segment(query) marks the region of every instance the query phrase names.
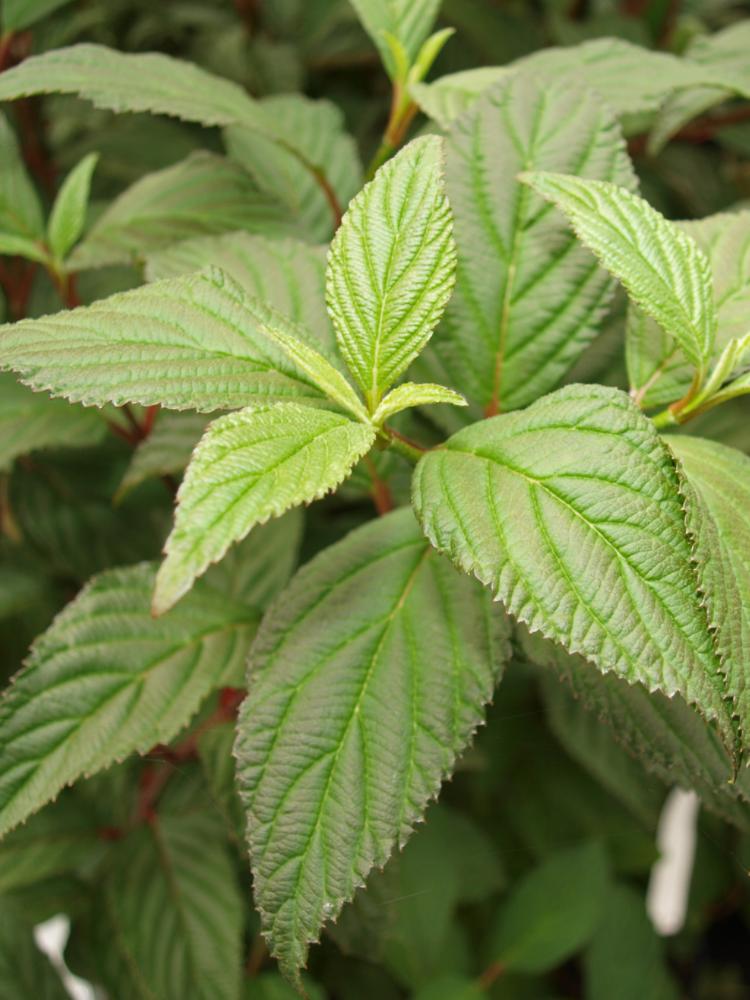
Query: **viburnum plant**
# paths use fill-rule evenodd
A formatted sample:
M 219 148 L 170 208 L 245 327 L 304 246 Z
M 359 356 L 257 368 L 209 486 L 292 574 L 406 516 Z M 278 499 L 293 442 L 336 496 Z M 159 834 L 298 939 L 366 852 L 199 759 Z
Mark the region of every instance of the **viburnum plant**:
M 133 531 L 38 637 L 0 702 L 0 831 L 12 831 L 74 783 L 86 808 L 109 814 L 88 864 L 107 873 L 103 902 L 88 930 L 108 954 L 94 974 L 115 996 L 239 998 L 244 900 L 225 832 L 246 828 L 254 903 L 270 953 L 296 988 L 313 942 L 410 834 L 470 743 L 512 658 L 539 667 L 550 704 L 562 705 L 564 680 L 628 751 L 665 781 L 697 789 L 707 807 L 744 828 L 750 794 L 745 762 L 750 736 L 750 458 L 737 449 L 691 434 L 691 421 L 750 392 L 750 210 L 742 209 L 686 223 L 672 223 L 641 196 L 622 130 L 647 120 L 654 150 L 690 119 L 748 87 L 710 47 L 749 51 L 746 21 L 680 58 L 612 38 L 545 50 L 506 66 L 465 71 L 423 83 L 451 31 L 430 35 L 439 3 L 356 0 L 353 4 L 381 54 L 394 94 L 385 136 L 364 182 L 355 148 L 334 106 L 293 95 L 254 100 L 237 83 L 161 54 L 127 54 L 89 42 L 27 58 L 0 74 L 0 100 L 71 93 L 115 112 L 147 112 L 222 128 L 229 157 L 204 150 L 138 180 L 86 224 L 97 155 L 85 154 L 61 184 L 46 219 L 9 125 L 2 123 L 0 249 L 45 271 L 69 308 L 25 319 L 18 301 L 0 335 L 2 457 L 6 464 L 42 447 L 98 449 L 108 428 L 135 449 L 116 496 Z M 583 946 L 598 917 L 580 913 L 533 943 L 541 921 L 532 876 L 501 912 L 481 977 L 446 985 L 440 997 L 474 996 L 505 972 L 543 973 Z M 342 498 L 372 495 L 373 513 L 349 533 L 337 529 L 296 572 L 303 508 L 339 489 Z M 10 540 L 34 532 L 34 492 L 49 485 L 76 496 L 71 472 L 43 457 L 43 487 L 35 483 L 35 459 L 22 459 L 4 503 Z M 136 263 L 145 283 L 80 306 L 76 282 L 100 266 Z M 626 351 L 629 391 L 586 378 L 586 360 L 612 329 Z M 49 825 L 72 823 L 64 794 L 6 842 L 19 853 Z M 605 885 L 601 849 L 591 845 L 559 863 L 593 886 Z M 158 516 L 185 466 L 162 562 L 137 562 L 163 525 Z M 198 809 L 188 764 L 198 755 L 222 815 Z M 94 561 L 98 507 L 90 529 L 70 538 L 79 565 Z M 154 852 L 172 857 L 161 878 L 145 878 Z M 182 901 L 166 925 L 158 914 L 170 893 Z M 407 142 L 420 106 L 433 122 Z M 141 769 L 134 802 L 125 798 L 133 767 Z M 10 568 L 41 602 L 27 568 Z M 538 891 L 555 908 L 564 898 L 543 885 Z M 66 870 L 43 855 L 44 874 Z

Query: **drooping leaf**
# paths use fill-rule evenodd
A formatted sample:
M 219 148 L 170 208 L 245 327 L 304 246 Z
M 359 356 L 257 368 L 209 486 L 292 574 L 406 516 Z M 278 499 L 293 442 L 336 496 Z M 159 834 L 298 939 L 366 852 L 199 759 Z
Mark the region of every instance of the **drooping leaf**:
M 44 225 L 40 200 L 26 170 L 15 135 L 4 116 L 0 113 L 0 253 L 22 253 L 35 259 L 43 259 L 43 249 L 39 245 L 44 239 Z M 14 241 L 21 241 L 15 248 Z M 22 249 L 28 245 L 28 252 Z
M 158 574 L 153 603 L 154 613 L 162 614 L 185 594 L 211 563 L 219 561 L 233 543 L 244 538 L 254 526 L 278 516 L 291 507 L 310 502 L 325 495 L 347 477 L 355 463 L 372 447 L 375 435 L 371 427 L 327 410 L 287 404 L 280 406 L 250 408 L 218 418 L 209 427 L 195 451 L 179 492 L 175 524 L 165 547 L 166 558 Z
M 91 581 L 34 644 L 29 659 L 0 702 L 0 833 L 9 830 L 55 796 L 64 786 L 133 752 L 146 753 L 155 743 L 168 742 L 190 718 L 202 700 L 235 663 L 242 663 L 258 617 L 254 610 L 205 585 L 163 620 L 151 618 L 149 603 L 156 570 L 143 564 L 128 569 L 107 571 Z
M 402 374 L 428 341 L 452 292 L 456 257 L 451 231 L 451 214 L 444 192 L 442 141 L 435 136 L 415 140 L 377 172 L 375 178 L 355 198 L 330 248 L 327 278 L 327 301 L 342 353 L 350 369 L 374 410 L 386 389 Z
M 151 281 L 192 273 L 210 266 L 219 267 L 233 278 L 249 296 L 269 304 L 285 317 L 315 333 L 318 340 L 326 349 L 334 351 L 335 339 L 325 303 L 325 281 L 326 249 L 289 239 L 273 239 L 245 233 L 230 233 L 185 241 L 147 255 L 146 276 Z
M 590 940 L 603 914 L 608 878 L 606 853 L 600 844 L 592 843 L 559 852 L 519 881 L 501 906 L 488 942 L 488 955 L 509 971 L 536 973 L 548 971 L 575 953 Z
M 511 614 L 572 652 L 582 654 L 599 668 L 668 695 L 680 694 L 716 722 L 730 748 L 735 740 L 725 700 L 725 684 L 691 561 L 691 544 L 686 533 L 680 485 L 673 458 L 653 426 L 621 391 L 598 386 L 569 386 L 545 397 L 525 411 L 484 421 L 453 435 L 442 448 L 425 454 L 415 472 L 413 499 L 422 526 L 434 545 L 492 589 Z
M 564 169 L 591 178 L 614 180 L 629 187 L 636 183 L 613 117 L 594 95 L 573 84 L 564 88 L 543 87 L 526 74 L 517 74 L 485 95 L 472 112 L 456 122 L 447 139 L 447 188 L 454 215 L 459 257 L 456 290 L 442 325 L 429 348 L 452 379 L 449 384 L 463 393 L 474 406 L 474 415 L 524 406 L 555 386 L 595 335 L 615 286 L 579 244 L 561 219 L 516 179 L 520 170 L 534 168 Z M 430 378 L 444 380 L 430 368 Z
M 21 384 L 11 374 L 0 374 L 0 471 L 8 469 L 15 458 L 41 448 L 58 447 L 79 447 L 97 443 L 106 434 L 106 426 L 98 414 L 33 392 Z
M 668 970 L 661 944 L 647 915 L 641 895 L 626 885 L 612 885 L 608 891 L 600 924 L 594 933 L 584 954 L 585 988 L 585 1000 L 631 1000 L 635 996 L 647 1000 L 677 1000 L 679 991 Z
M 47 957 L 37 947 L 34 941 L 32 928 L 21 906 L 3 898 L 0 902 L 0 996 L 5 1000 L 19 1000 L 23 997 L 32 997 L 36 1000 L 70 1000 L 70 996 L 64 987 L 59 976 Z
M 355 141 L 344 131 L 344 118 L 339 108 L 327 101 L 314 101 L 299 94 L 263 98 L 258 104 L 274 123 L 274 141 L 240 126 L 225 129 L 225 139 L 229 155 L 251 173 L 260 188 L 285 206 L 304 232 L 315 241 L 328 241 L 337 226 L 339 211 L 343 212 L 351 199 L 361 188 L 363 173 Z
M 294 226 L 285 209 L 257 186 L 244 170 L 223 157 L 203 151 L 191 154 L 186 160 L 142 178 L 111 203 L 70 258 L 70 267 L 78 270 L 128 262 L 160 248 L 194 236 L 238 230 L 283 235 L 291 232 Z
M 705 439 L 677 435 L 668 437 L 669 446 L 678 458 L 688 481 L 687 506 L 688 527 L 694 537 L 697 574 L 727 681 L 727 687 L 746 738 L 750 732 L 750 569 L 750 458 L 736 450 Z
M 84 157 L 67 176 L 57 195 L 51 211 L 47 226 L 48 242 L 53 255 L 58 260 L 62 261 L 80 237 L 84 228 L 92 176 L 98 160 L 98 154 L 92 153 Z
M 532 662 L 551 669 L 569 685 L 574 695 L 609 727 L 611 734 L 635 757 L 669 787 L 677 784 L 697 791 L 705 805 L 739 827 L 750 829 L 750 792 L 742 781 L 728 782 L 727 777 L 732 767 L 730 759 L 714 728 L 706 726 L 704 719 L 679 696 L 668 697 L 656 692 L 649 692 L 643 684 L 629 684 L 612 673 L 603 674 L 582 657 L 568 654 L 558 645 L 537 635 L 530 636 L 521 629 L 520 636 L 524 651 Z
M 698 35 L 688 47 L 685 53 L 685 63 L 716 79 L 715 85 L 698 87 L 673 95 L 662 106 L 650 133 L 648 148 L 650 153 L 655 154 L 691 119 L 716 105 L 736 96 L 750 100 L 750 68 L 747 57 L 747 52 L 750 45 L 750 26 L 745 19 L 740 21 L 712 35 Z
M 117 499 L 121 500 L 124 496 L 149 478 L 160 476 L 171 476 L 183 472 L 189 462 L 192 452 L 206 429 L 211 418 L 197 413 L 165 411 L 159 415 L 151 433 L 136 448 L 118 489 Z
M 710 262 L 714 297 L 717 311 L 717 331 L 713 360 L 723 350 L 732 338 L 743 336 L 749 329 L 748 312 L 750 308 L 750 210 L 733 213 L 721 213 L 696 221 L 677 223 L 696 242 Z M 630 306 L 627 323 L 626 356 L 630 384 L 643 407 L 662 406 L 680 399 L 689 390 L 693 372 L 674 337 L 636 307 Z
M 233 861 L 228 851 L 220 818 L 209 807 L 201 787 L 183 779 L 184 788 L 170 786 L 153 820 L 136 828 L 115 848 L 101 888 L 100 918 L 104 950 L 113 951 L 122 964 L 122 977 L 104 984 L 119 992 L 122 983 L 133 984 L 138 1000 L 158 997 L 162 1000 L 238 1000 L 241 995 L 241 972 L 244 913 Z
M 606 37 L 588 40 L 576 45 L 545 48 L 503 66 L 485 66 L 442 76 L 433 83 L 412 85 L 411 91 L 423 110 L 445 128 L 472 106 L 482 94 L 512 72 L 532 74 L 554 83 L 563 75 L 569 76 L 598 93 L 617 117 L 656 111 L 668 95 L 675 91 L 709 82 L 715 77 L 713 72 L 670 54 L 647 49 L 621 38 Z
M 89 306 L 0 328 L 0 367 L 15 369 L 27 384 L 87 405 L 132 402 L 147 405 L 160 404 L 168 408 L 208 411 L 293 398 L 322 401 L 322 394 L 269 337 L 265 325 L 273 313 L 262 304 L 246 298 L 241 289 L 222 272 L 214 268 L 198 274 L 159 282 L 101 300 Z
M 378 49 L 384 64 L 391 78 L 396 79 L 399 75 L 393 52 L 386 37 L 386 33 L 392 36 L 402 47 L 407 58 L 408 66 L 412 66 L 423 43 L 431 31 L 440 8 L 441 0 L 350 0 L 360 20 Z
M 322 553 L 300 571 L 269 612 L 248 663 L 249 694 L 241 710 L 236 749 L 240 787 L 248 813 L 248 835 L 253 859 L 255 895 L 270 946 L 288 973 L 294 976 L 323 923 L 336 915 L 374 865 L 383 865 L 397 842 L 403 843 L 478 724 L 507 655 L 507 626 L 473 582 L 463 578 L 425 544 L 409 511 L 403 510 L 373 521 Z M 426 630 L 431 638 L 428 647 L 416 639 Z
M 442 404 L 457 406 L 466 406 L 467 402 L 461 395 L 443 386 L 432 384 L 406 382 L 398 386 L 386 395 L 381 402 L 373 415 L 374 424 L 382 423 L 393 415 L 405 409 L 418 406 Z
M 535 173 L 524 176 L 525 181 L 564 213 L 581 241 L 595 253 L 602 265 L 621 281 L 633 301 L 677 341 L 688 359 L 697 369 L 704 369 L 714 350 L 717 322 L 710 263 L 701 249 L 685 232 L 664 218 L 643 199 L 611 183 L 590 181 L 560 174 Z

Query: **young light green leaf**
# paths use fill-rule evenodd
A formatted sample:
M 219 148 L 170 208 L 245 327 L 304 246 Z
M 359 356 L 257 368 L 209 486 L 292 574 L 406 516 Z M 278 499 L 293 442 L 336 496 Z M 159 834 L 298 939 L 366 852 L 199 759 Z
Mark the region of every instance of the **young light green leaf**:
M 244 902 L 237 883 L 235 860 L 228 851 L 222 823 L 199 784 L 183 779 L 185 789 L 170 787 L 151 822 L 142 824 L 116 846 L 100 885 L 97 915 L 105 953 L 113 951 L 122 964 L 121 974 L 104 981 L 114 996 L 124 982 L 137 984 L 138 992 L 130 996 L 163 1000 L 240 1000 L 241 990 Z M 144 913 L 149 913 L 154 923 L 144 920 Z M 102 961 L 113 961 L 111 954 Z
M 427 38 L 431 31 L 440 7 L 441 0 L 350 0 L 363 25 L 378 49 L 386 69 L 392 80 L 403 81 L 398 72 L 398 68 L 391 49 L 385 37 L 385 33 L 392 35 L 402 46 L 407 56 L 409 65 L 413 64 L 423 43 Z
M 475 416 L 524 406 L 554 388 L 595 336 L 614 289 L 614 283 L 579 244 L 562 219 L 516 179 L 520 170 L 532 168 L 560 169 L 633 187 L 636 181 L 614 118 L 595 95 L 574 83 L 564 87 L 545 87 L 527 74 L 517 74 L 486 94 L 469 114 L 457 121 L 447 138 L 447 190 L 455 216 L 455 232 L 459 255 L 456 291 L 448 307 L 445 320 L 428 349 L 430 366 L 419 374 L 444 381 L 432 368 L 434 357 L 473 406 Z
M 166 558 L 158 574 L 153 602 L 154 614 L 162 614 L 184 595 L 210 564 L 221 559 L 231 545 L 245 537 L 253 527 L 279 515 L 291 507 L 316 500 L 339 485 L 374 442 L 375 434 L 369 426 L 352 422 L 349 418 L 321 409 L 289 404 L 245 409 L 214 420 L 197 447 L 180 489 L 174 527 L 165 546 Z
M 327 281 L 327 301 L 342 353 L 359 386 L 364 390 L 371 411 L 376 408 L 385 390 L 402 374 L 428 341 L 452 292 L 456 262 L 455 249 L 451 233 L 451 215 L 444 189 L 442 140 L 434 136 L 415 140 L 377 172 L 375 178 L 354 199 L 330 248 Z
M 249 692 L 240 714 L 236 750 L 240 788 L 247 811 L 255 893 L 269 945 L 288 975 L 295 976 L 325 921 L 334 918 L 374 865 L 383 865 L 396 844 L 404 842 L 478 724 L 508 654 L 507 625 L 475 583 L 458 574 L 426 544 L 408 510 L 402 510 L 365 525 L 306 564 L 268 613 L 248 665 Z M 429 648 L 416 641 L 416 628 L 430 632 Z
M 345 131 L 344 116 L 338 107 L 325 100 L 312 100 L 300 94 L 283 94 L 262 99 L 257 104 L 275 125 L 272 139 L 243 126 L 228 127 L 223 134 L 229 155 L 252 175 L 260 189 L 288 208 L 290 215 L 301 223 L 303 232 L 315 241 L 328 242 L 338 224 L 340 214 L 362 186 L 363 172 L 355 140 Z
M 564 213 L 581 241 L 595 254 L 605 268 L 622 282 L 632 299 L 679 343 L 686 356 L 698 370 L 703 371 L 714 350 L 717 322 L 710 262 L 694 241 L 639 197 L 611 183 L 590 181 L 560 174 L 538 172 L 525 174 L 520 178 Z
M 27 384 L 87 405 L 131 402 L 146 405 L 160 404 L 168 408 L 210 411 L 296 398 L 322 402 L 322 394 L 256 323 L 256 314 L 264 323 L 273 312 L 245 297 L 241 289 L 219 269 L 210 269 L 195 275 L 159 282 L 101 300 L 90 306 L 0 327 L 0 367 L 16 370 Z
M 223 157 L 201 151 L 192 154 L 182 162 L 143 177 L 112 202 L 71 256 L 69 266 L 78 270 L 129 262 L 150 252 L 191 237 L 234 230 L 259 231 L 269 235 L 288 235 L 294 228 L 286 209 L 259 188 L 242 168 Z
M 182 242 L 149 254 L 146 263 L 146 277 L 151 281 L 192 273 L 210 266 L 219 267 L 238 283 L 249 297 L 265 302 L 288 319 L 312 332 L 327 353 L 335 354 L 335 337 L 325 303 L 326 248 L 288 239 L 274 239 L 238 232 L 202 237 Z
M 20 253 L 33 259 L 44 259 L 43 243 L 44 239 L 44 222 L 39 198 L 26 170 L 15 135 L 4 116 L 0 113 L 0 253 Z M 25 252 L 25 246 L 32 252 Z M 34 252 L 40 256 L 33 257 Z
M 731 750 L 735 740 L 721 667 L 699 594 L 690 543 L 685 530 L 683 500 L 673 458 L 653 426 L 621 391 L 597 386 L 569 386 L 542 399 L 525 411 L 484 421 L 455 434 L 441 449 L 427 453 L 415 469 L 413 500 L 425 532 L 436 547 L 491 588 L 511 614 L 572 652 L 582 654 L 599 668 L 668 695 L 681 694 L 717 724 Z
M 713 357 L 715 361 L 732 339 L 744 336 L 750 326 L 748 318 L 750 307 L 750 210 L 731 213 L 720 213 L 697 221 L 681 222 L 677 224 L 696 242 L 711 264 L 713 288 L 717 311 L 717 334 Z M 637 307 L 631 306 L 628 313 L 626 337 L 626 360 L 633 395 L 644 408 L 666 405 L 682 398 L 691 386 L 693 370 L 673 336 L 661 328 Z
M 148 605 L 156 571 L 149 563 L 128 569 L 107 571 L 92 580 L 34 644 L 29 658 L 0 702 L 0 833 L 8 831 L 57 795 L 64 786 L 134 752 L 145 753 L 156 743 L 167 743 L 187 722 L 220 678 L 243 662 L 259 613 L 205 585 L 168 617 L 154 621 Z M 61 716 L 60 697 L 64 692 L 66 711 Z
M 602 916 L 608 881 L 607 856 L 601 844 L 593 843 L 559 852 L 521 879 L 501 907 L 491 934 L 487 953 L 507 970 L 530 974 L 547 972 L 574 954 L 590 940 Z
M 458 406 L 466 406 L 467 402 L 463 396 L 443 386 L 435 384 L 406 382 L 398 386 L 386 395 L 381 402 L 372 417 L 373 422 L 376 426 L 380 426 L 393 415 L 405 409 L 419 406 L 443 404 Z
M 8 470 L 15 458 L 41 448 L 56 447 L 79 447 L 94 444 L 106 434 L 106 425 L 97 413 L 34 393 L 20 383 L 11 374 L 0 374 L 0 471 Z
M 63 261 L 83 232 L 88 204 L 92 176 L 98 160 L 98 154 L 93 153 L 84 157 L 68 175 L 59 191 L 52 208 L 47 227 L 48 243 L 54 257 L 59 261 Z
M 727 682 L 727 687 L 746 740 L 750 734 L 750 559 L 750 457 L 716 442 L 693 437 L 673 435 L 666 439 L 676 455 L 687 479 L 687 520 L 695 543 L 694 556 L 699 582 Z

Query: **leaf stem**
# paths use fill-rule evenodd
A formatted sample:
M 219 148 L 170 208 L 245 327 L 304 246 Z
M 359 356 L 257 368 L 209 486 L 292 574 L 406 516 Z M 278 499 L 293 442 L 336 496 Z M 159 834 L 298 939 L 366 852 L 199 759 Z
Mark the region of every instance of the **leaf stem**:
M 403 84 L 396 82 L 393 87 L 391 107 L 389 118 L 382 141 L 367 170 L 366 179 L 371 180 L 377 171 L 400 147 L 403 143 L 409 128 L 418 110 L 417 106 L 411 98 Z
M 371 480 L 372 486 L 371 494 L 377 513 L 381 516 L 393 510 L 395 506 L 392 494 L 387 482 L 381 478 L 374 461 L 369 456 L 365 456 L 364 463 Z
M 418 462 L 428 449 L 391 428 L 385 426 L 383 430 L 387 437 L 389 445 L 398 453 L 414 464 Z
M 499 961 L 493 961 L 481 975 L 477 983 L 478 988 L 483 991 L 488 990 L 505 972 L 505 967 L 503 963 Z

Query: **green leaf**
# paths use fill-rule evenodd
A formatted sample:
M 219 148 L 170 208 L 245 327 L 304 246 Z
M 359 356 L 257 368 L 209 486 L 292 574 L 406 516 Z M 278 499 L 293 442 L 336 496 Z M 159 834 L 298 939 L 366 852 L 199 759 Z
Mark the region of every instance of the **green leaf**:
M 608 878 L 606 854 L 600 844 L 592 843 L 559 852 L 519 881 L 500 910 L 494 927 L 490 934 L 489 954 L 507 970 L 526 973 L 546 973 L 580 950 L 591 938 L 602 916 Z
M 5 898 L 0 901 L 0 997 L 4 1000 L 19 1000 L 27 997 L 36 1000 L 71 1000 L 69 995 L 49 960 L 36 946 L 30 924 L 21 906 Z
M 2 0 L 2 27 L 4 32 L 16 32 L 23 31 L 69 2 L 69 0 Z
M 624 885 L 614 885 L 608 891 L 601 922 L 594 934 L 584 955 L 585 987 L 586 1000 L 632 1000 L 635 996 L 642 1000 L 676 1000 L 680 994 L 668 970 L 660 942 L 646 913 L 642 896 L 632 888 Z
M 233 543 L 244 538 L 253 527 L 281 514 L 288 508 L 313 501 L 338 486 L 374 442 L 373 429 L 327 410 L 287 404 L 280 406 L 250 408 L 218 418 L 209 427 L 195 451 L 179 492 L 174 528 L 165 546 L 166 558 L 158 574 L 153 602 L 154 614 L 162 614 L 185 594 L 211 563 L 219 561 Z
M 236 749 L 240 788 L 248 813 L 248 834 L 253 861 L 255 896 L 269 943 L 287 974 L 295 975 L 324 922 L 335 917 L 374 865 L 383 865 L 397 842 L 402 844 L 478 724 L 507 656 L 507 624 L 473 582 L 460 576 L 425 543 L 409 511 L 400 510 L 359 529 L 306 564 L 268 613 L 248 663 L 249 694 L 241 710 Z M 417 642 L 417 630 L 431 637 L 428 645 Z
M 70 404 L 34 393 L 20 383 L 11 374 L 0 374 L 0 471 L 10 468 L 15 458 L 41 448 L 58 447 L 79 447 L 97 443 L 106 434 L 106 426 L 98 414 Z
M 681 694 L 709 719 L 715 719 L 730 748 L 734 741 L 723 676 L 699 594 L 689 539 L 686 534 L 679 478 L 672 456 L 652 425 L 621 391 L 598 386 L 568 386 L 540 400 L 525 411 L 487 420 L 454 434 L 441 449 L 427 453 L 416 467 L 412 499 L 430 542 L 490 588 L 513 616 L 563 645 L 569 652 L 582 654 L 598 667 L 668 695 Z
M 343 211 L 362 185 L 363 172 L 355 140 L 345 131 L 344 117 L 340 109 L 328 101 L 311 99 L 299 94 L 289 95 L 283 94 L 262 99 L 257 104 L 274 123 L 273 140 L 241 126 L 226 128 L 224 135 L 229 155 L 251 174 L 260 188 L 289 209 L 290 214 L 312 240 L 328 242 L 337 226 L 339 210 Z M 335 197 L 336 205 L 331 204 L 331 194 Z
M 750 211 L 739 211 L 734 213 L 721 213 L 696 221 L 678 223 L 679 228 L 695 241 L 711 264 L 713 292 L 717 310 L 717 331 L 713 361 L 733 338 L 744 336 L 750 326 L 748 316 L 750 309 Z M 629 377 L 634 395 L 644 407 L 663 406 L 680 399 L 690 388 L 693 372 L 674 337 L 635 306 L 630 307 L 627 322 L 626 357 Z
M 110 995 L 117 995 L 123 981 L 132 987 L 138 1000 L 185 1000 L 237 1000 L 240 996 L 244 914 L 233 858 L 229 855 L 220 818 L 210 807 L 204 796 L 196 797 L 195 782 L 185 782 L 184 790 L 170 784 L 167 798 L 159 803 L 156 817 L 129 833 L 114 849 L 100 890 L 102 899 L 100 917 L 107 951 L 115 951 L 123 965 L 123 976 L 110 984 Z
M 679 460 L 688 481 L 687 504 L 688 527 L 695 541 L 694 557 L 700 586 L 730 695 L 746 741 L 750 735 L 750 605 L 746 597 L 750 592 L 750 457 L 716 442 L 688 436 L 670 436 L 667 443 Z
M 547 209 L 542 200 L 515 179 L 520 170 L 532 168 L 561 169 L 634 187 L 635 177 L 613 117 L 594 95 L 574 84 L 564 87 L 543 87 L 526 74 L 516 74 L 484 96 L 470 114 L 457 121 L 447 138 L 447 188 L 454 215 L 459 257 L 456 291 L 429 351 L 452 377 L 452 384 L 474 404 L 474 416 L 523 406 L 555 387 L 596 334 L 614 289 L 614 282 L 598 268 L 561 219 Z M 437 381 L 443 380 L 430 369 L 428 374 Z
M 39 198 L 26 170 L 15 135 L 4 116 L 0 113 L 0 253 L 22 253 L 26 256 L 32 256 L 21 248 L 27 246 L 41 256 L 32 259 L 44 259 L 44 250 L 37 245 L 44 242 L 44 222 Z M 19 241 L 15 247 L 13 241 Z
M 415 140 L 377 172 L 376 177 L 355 197 L 330 248 L 327 281 L 327 300 L 342 354 L 374 411 L 384 392 L 406 369 L 430 338 L 452 292 L 456 259 L 451 230 L 451 213 L 444 193 L 442 141 L 434 136 Z
M 273 311 L 245 297 L 240 288 L 218 269 L 210 269 L 195 275 L 158 282 L 98 301 L 94 305 L 0 327 L 0 367 L 15 369 L 27 384 L 87 405 L 134 403 L 207 411 L 296 398 L 322 402 L 322 394 L 286 357 L 282 349 L 269 338 L 266 323 L 273 319 Z
M 64 260 L 70 250 L 78 240 L 84 230 L 92 176 L 98 160 L 98 154 L 92 153 L 84 157 L 68 175 L 59 191 L 52 208 L 48 222 L 47 232 L 50 249 L 55 258 L 60 261 Z
M 204 125 L 226 125 L 242 122 L 268 127 L 255 102 L 236 84 L 208 73 L 193 63 L 156 53 L 136 54 L 124 53 L 96 44 L 79 44 L 31 57 L 3 73 L 0 82 L 0 102 L 36 95 L 56 93 L 73 94 L 91 101 L 97 107 L 121 113 L 142 111 L 168 115 Z
M 611 183 L 590 181 L 560 174 L 532 173 L 521 178 L 565 214 L 580 240 L 595 254 L 605 268 L 622 282 L 632 300 L 636 303 L 679 343 L 686 356 L 698 370 L 704 370 L 714 350 L 717 322 L 710 263 L 695 242 L 674 224 L 665 219 L 643 199 Z
M 206 429 L 211 418 L 201 414 L 165 411 L 160 413 L 149 436 L 136 447 L 116 494 L 116 500 L 121 500 L 132 490 L 150 478 L 175 475 L 184 471 L 195 447 Z
M 569 655 L 559 646 L 537 635 L 528 636 L 521 629 L 520 637 L 524 651 L 532 662 L 550 668 L 569 685 L 575 697 L 607 724 L 612 735 L 635 757 L 669 787 L 676 784 L 696 790 L 706 806 L 741 828 L 750 829 L 750 795 L 742 780 L 731 783 L 726 779 L 733 765 L 714 728 L 706 726 L 704 719 L 679 696 L 667 697 L 657 692 L 650 692 L 641 684 L 630 684 L 611 673 L 603 675 L 582 657 Z
M 418 406 L 444 404 L 458 406 L 467 406 L 467 401 L 461 395 L 441 385 L 407 382 L 398 386 L 386 395 L 378 406 L 373 415 L 373 421 L 376 425 L 380 425 L 392 416 L 402 410 Z
M 192 273 L 210 266 L 219 267 L 238 283 L 248 296 L 266 303 L 287 318 L 311 331 L 326 350 L 335 351 L 335 338 L 325 303 L 325 283 L 326 249 L 289 239 L 271 239 L 261 236 L 235 232 L 216 236 L 202 237 L 182 242 L 147 255 L 146 276 L 151 281 Z
M 620 38 L 606 37 L 593 39 L 571 46 L 545 48 L 522 57 L 505 66 L 485 66 L 443 76 L 431 84 L 412 85 L 411 91 L 421 108 L 443 128 L 449 127 L 453 121 L 475 104 L 480 95 L 514 71 L 557 83 L 563 75 L 597 92 L 617 117 L 656 111 L 668 95 L 675 91 L 713 81 L 715 75 L 713 71 L 667 53 L 650 50 Z
M 421 47 L 431 31 L 440 7 L 441 0 L 350 0 L 360 20 L 378 49 L 386 69 L 392 80 L 399 80 L 398 67 L 385 35 L 387 33 L 394 37 L 404 49 L 410 66 L 414 63 Z
M 482 1000 L 486 995 L 477 982 L 466 977 L 456 976 L 446 976 L 439 978 L 422 989 L 415 995 L 414 1000 Z
M 293 226 L 284 208 L 257 187 L 250 176 L 241 168 L 225 158 L 201 151 L 174 165 L 143 177 L 111 203 L 70 258 L 69 267 L 78 270 L 128 262 L 153 251 L 190 237 L 236 230 L 259 231 L 268 235 L 289 233 Z
M 685 63 L 703 72 L 710 79 L 715 78 L 715 85 L 695 88 L 673 95 L 661 108 L 649 137 L 648 152 L 655 155 L 687 122 L 715 105 L 734 97 L 750 99 L 750 69 L 748 65 L 747 52 L 750 45 L 750 26 L 745 19 L 740 21 L 712 35 L 696 36 L 685 52 Z
M 55 796 L 66 785 L 133 752 L 146 753 L 154 744 L 168 742 L 185 724 L 221 677 L 244 659 L 258 613 L 205 585 L 169 616 L 155 621 L 150 615 L 149 600 L 156 572 L 148 563 L 126 569 L 108 571 L 93 579 L 34 644 L 29 658 L 0 703 L 0 833 L 9 830 Z M 66 708 L 61 716 L 60 699 L 64 693 Z

